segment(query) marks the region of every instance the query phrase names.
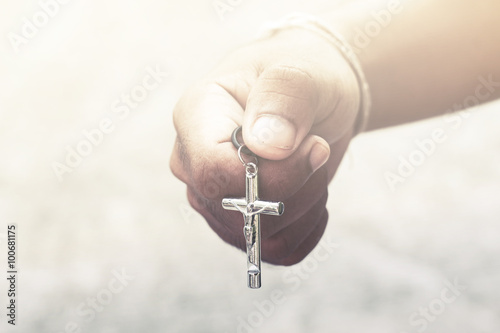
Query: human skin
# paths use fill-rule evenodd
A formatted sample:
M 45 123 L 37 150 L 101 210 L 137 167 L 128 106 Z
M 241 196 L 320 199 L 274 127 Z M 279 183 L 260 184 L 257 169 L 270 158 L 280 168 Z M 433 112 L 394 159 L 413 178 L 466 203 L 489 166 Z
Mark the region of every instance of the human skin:
M 328 183 L 333 177 L 354 133 L 354 125 L 359 112 L 361 95 L 355 75 L 347 62 L 335 46 L 315 33 L 304 28 L 288 28 L 280 31 L 270 37 L 253 42 L 235 51 L 210 73 L 185 92 L 174 109 L 174 120 L 177 136 L 171 159 L 171 170 L 187 187 L 188 200 L 223 240 L 241 249 L 246 248 L 243 232 L 243 219 L 240 213 L 222 209 L 222 197 L 241 197 L 245 194 L 244 169 L 230 140 L 232 131 L 241 124 L 244 143 L 259 157 L 260 197 L 265 200 L 284 202 L 286 209 L 282 217 L 261 216 L 262 259 L 272 264 L 291 265 L 302 260 L 319 242 L 328 221 L 326 206 Z M 479 76 L 500 80 L 500 22 L 495 15 L 500 12 L 500 3 L 493 1 L 474 2 L 442 0 L 407 1 L 404 8 L 378 36 L 358 55 L 372 92 L 373 103 L 368 125 L 369 131 L 442 114 L 454 104 L 475 93 Z M 337 11 L 323 18 L 351 41 L 354 29 L 370 19 L 370 12 L 384 7 L 387 3 L 375 1 Z M 482 102 L 500 97 L 499 87 Z

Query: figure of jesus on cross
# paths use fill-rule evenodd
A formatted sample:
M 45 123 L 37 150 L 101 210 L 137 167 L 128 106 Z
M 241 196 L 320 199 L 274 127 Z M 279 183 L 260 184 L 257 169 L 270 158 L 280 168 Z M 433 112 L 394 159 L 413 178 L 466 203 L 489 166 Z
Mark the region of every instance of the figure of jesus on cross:
M 271 202 L 259 200 L 258 195 L 258 169 L 256 163 L 244 163 L 246 171 L 246 198 L 223 198 L 222 203 L 223 209 L 238 211 L 242 213 L 244 218 L 244 233 L 246 241 L 247 253 L 248 285 L 249 288 L 256 289 L 261 287 L 261 261 L 260 257 L 261 253 L 260 226 L 260 214 L 272 215 L 279 216 L 283 214 L 285 205 L 281 202 Z M 241 146 L 238 155 L 241 156 Z

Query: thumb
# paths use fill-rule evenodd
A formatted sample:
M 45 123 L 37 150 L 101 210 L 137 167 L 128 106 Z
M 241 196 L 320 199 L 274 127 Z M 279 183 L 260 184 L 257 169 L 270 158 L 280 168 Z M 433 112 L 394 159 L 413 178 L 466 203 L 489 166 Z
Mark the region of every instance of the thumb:
M 248 96 L 242 127 L 243 139 L 249 149 L 259 156 L 267 159 L 276 160 L 285 159 L 294 153 L 308 134 L 312 127 L 317 113 L 319 94 L 318 88 L 312 76 L 305 71 L 296 67 L 283 65 L 274 65 L 264 70 L 258 78 Z M 328 143 L 318 137 L 316 143 L 325 146 L 318 151 L 328 152 Z M 318 156 L 321 160 L 326 156 Z

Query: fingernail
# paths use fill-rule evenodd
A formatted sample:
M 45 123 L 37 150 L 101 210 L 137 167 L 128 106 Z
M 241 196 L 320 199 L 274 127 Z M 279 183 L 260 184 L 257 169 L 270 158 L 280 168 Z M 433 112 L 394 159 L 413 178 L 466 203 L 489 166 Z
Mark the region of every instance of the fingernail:
M 282 117 L 270 115 L 266 115 L 258 118 L 254 124 L 251 132 L 258 143 L 282 149 L 293 149 L 295 144 L 296 134 L 295 126 L 290 122 Z
M 329 148 L 325 147 L 324 145 L 320 143 L 316 143 L 312 148 L 309 157 L 310 165 L 313 172 L 313 173 L 319 169 L 319 168 L 325 164 L 329 157 L 330 151 L 329 153 Z

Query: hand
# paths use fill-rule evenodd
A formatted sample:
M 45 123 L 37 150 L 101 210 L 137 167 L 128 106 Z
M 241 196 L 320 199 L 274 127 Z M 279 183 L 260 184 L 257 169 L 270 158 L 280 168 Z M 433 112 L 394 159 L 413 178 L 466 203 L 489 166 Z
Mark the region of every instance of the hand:
M 242 124 L 243 140 L 250 149 L 259 156 L 259 197 L 264 200 L 285 202 L 285 213 L 280 217 L 261 215 L 262 259 L 272 264 L 291 265 L 302 260 L 318 243 L 325 229 L 328 218 L 326 203 L 328 194 L 327 185 L 334 175 L 353 134 L 353 129 L 359 106 L 359 91 L 354 73 L 337 49 L 327 41 L 312 32 L 298 28 L 281 31 L 266 39 L 257 41 L 236 51 L 206 77 L 186 92 L 175 107 L 174 118 L 177 137 L 171 160 L 171 168 L 175 176 L 187 184 L 188 201 L 207 221 L 213 230 L 225 241 L 243 250 L 247 248 L 243 235 L 243 219 L 241 213 L 222 209 L 221 203 L 222 197 L 243 197 L 245 192 L 244 168 L 231 141 L 231 134 L 236 127 Z

